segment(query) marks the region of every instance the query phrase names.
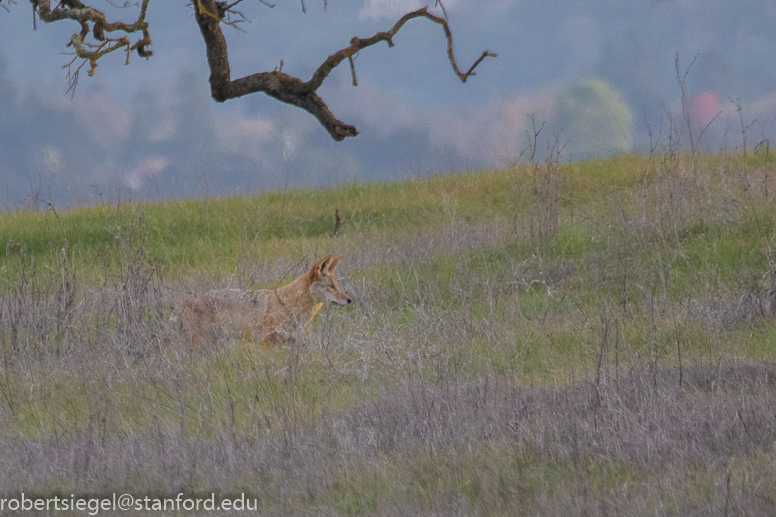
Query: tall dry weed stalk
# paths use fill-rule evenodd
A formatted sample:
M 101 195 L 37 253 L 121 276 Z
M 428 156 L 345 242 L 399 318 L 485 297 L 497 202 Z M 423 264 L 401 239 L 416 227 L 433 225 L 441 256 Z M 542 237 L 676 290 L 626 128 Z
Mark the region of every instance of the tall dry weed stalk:
M 63 239 L 62 248 L 49 252 L 48 256 L 37 259 L 45 265 L 36 268 L 36 257 L 28 254 L 26 246 L 19 243 L 7 243 L 7 256 L 15 250 L 18 257 L 18 265 L 11 265 L 6 259 L 6 269 L 19 271 L 15 278 L 6 278 L 7 290 L 0 299 L 0 342 L 13 354 L 19 353 L 29 357 L 36 357 L 51 353 L 58 355 L 74 347 L 78 335 L 75 328 L 76 292 L 76 279 L 69 263 L 68 240 Z
M 540 152 L 540 136 L 546 123 L 537 126 L 535 116 L 530 116 L 531 128 L 526 134 L 527 143 L 526 148 L 521 155 L 521 159 L 525 156 L 525 164 L 520 166 L 520 160 L 513 166 L 515 190 L 520 193 L 518 203 L 526 199 L 528 203 L 528 213 L 527 232 L 530 237 L 537 239 L 556 236 L 559 223 L 559 211 L 562 183 L 562 169 L 561 160 L 566 150 L 566 144 L 562 143 L 557 133 L 550 142 L 543 158 Z M 526 214 L 518 207 L 518 214 L 513 215 L 513 232 L 517 234 L 517 218 L 523 219 Z M 520 173 L 527 169 L 528 177 Z
M 71 249 L 65 230 L 60 224 L 62 236 L 61 245 L 43 255 L 31 255 L 23 243 L 7 242 L 4 285 L 0 295 L 0 342 L 7 354 L 35 361 L 72 354 L 81 355 L 108 347 L 112 344 L 123 343 L 122 349 L 138 351 L 144 342 L 149 341 L 154 327 L 163 317 L 163 279 L 158 261 L 147 253 L 147 236 L 142 213 L 132 215 L 127 223 L 116 227 L 115 249 L 105 249 L 102 255 L 102 286 L 83 285 L 79 280 L 79 253 Z
M 147 253 L 148 235 L 145 226 L 144 213 L 132 214 L 128 224 L 119 230 L 116 244 L 119 248 L 118 274 L 113 276 L 115 293 L 115 308 L 119 334 L 128 338 L 130 343 L 138 344 L 146 342 L 149 338 L 147 328 L 157 321 L 163 320 L 164 316 L 162 301 L 163 297 L 163 278 L 159 261 Z

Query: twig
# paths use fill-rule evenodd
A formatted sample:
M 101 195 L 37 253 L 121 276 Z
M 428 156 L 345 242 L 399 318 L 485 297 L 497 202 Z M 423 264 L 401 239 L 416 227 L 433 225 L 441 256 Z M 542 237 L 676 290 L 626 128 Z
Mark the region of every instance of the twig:
M 352 56 L 348 57 L 352 78 L 352 84 L 355 88 L 356 87 L 358 86 L 356 74 L 354 64 L 354 60 Z
M 339 214 L 339 210 L 335 208 L 335 224 L 334 235 L 336 236 L 341 226 L 341 218 Z

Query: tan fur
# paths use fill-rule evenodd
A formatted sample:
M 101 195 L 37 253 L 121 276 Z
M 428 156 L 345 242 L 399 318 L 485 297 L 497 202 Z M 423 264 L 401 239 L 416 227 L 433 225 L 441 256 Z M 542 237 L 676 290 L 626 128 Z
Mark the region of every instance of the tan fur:
M 189 296 L 176 308 L 166 326 L 159 335 L 160 347 L 168 346 L 177 338 L 187 342 L 193 351 L 202 351 L 222 338 L 254 341 L 265 349 L 282 342 L 295 340 L 305 324 L 310 323 L 326 301 L 344 306 L 352 300 L 340 290 L 333 272 L 341 257 L 335 259 L 330 254 L 312 266 L 307 273 L 301 275 L 287 285 L 274 290 L 259 290 L 221 289 Z

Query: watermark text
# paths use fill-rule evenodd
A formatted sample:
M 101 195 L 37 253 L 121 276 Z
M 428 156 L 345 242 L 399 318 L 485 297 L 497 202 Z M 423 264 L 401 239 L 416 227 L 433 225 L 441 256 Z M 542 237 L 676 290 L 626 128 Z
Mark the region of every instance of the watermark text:
M 95 516 L 101 512 L 132 511 L 197 511 L 201 512 L 214 511 L 256 511 L 258 506 L 258 500 L 254 498 L 248 498 L 243 494 L 239 497 L 217 499 L 215 494 L 211 493 L 209 497 L 196 497 L 178 493 L 175 497 L 165 498 L 143 496 L 136 496 L 126 493 L 119 494 L 115 493 L 105 497 L 89 497 L 72 494 L 68 497 L 54 496 L 50 497 L 28 496 L 22 492 L 18 497 L 0 498 L 0 513 L 7 511 L 21 512 L 28 511 L 47 511 L 51 512 L 68 511 L 83 512 L 88 515 Z

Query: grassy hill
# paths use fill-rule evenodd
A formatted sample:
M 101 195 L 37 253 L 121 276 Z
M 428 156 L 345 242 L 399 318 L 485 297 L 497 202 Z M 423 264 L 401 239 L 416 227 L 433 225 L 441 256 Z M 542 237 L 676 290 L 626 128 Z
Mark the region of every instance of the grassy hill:
M 567 163 L 551 160 L 504 169 L 386 183 L 350 183 L 323 190 L 300 189 L 249 196 L 143 204 L 121 202 L 65 211 L 11 212 L 0 215 L 0 455 L 0 496 L 128 493 L 172 498 L 176 494 L 254 497 L 267 514 L 396 515 L 770 514 L 776 505 L 775 401 L 776 211 L 773 166 L 765 154 L 693 156 L 667 151 Z M 183 293 L 219 287 L 272 288 L 295 277 L 321 256 L 341 253 L 340 282 L 357 303 L 323 312 L 311 327 L 301 354 L 280 347 L 266 352 L 247 342 L 221 342 L 206 354 L 158 353 L 152 340 Z

